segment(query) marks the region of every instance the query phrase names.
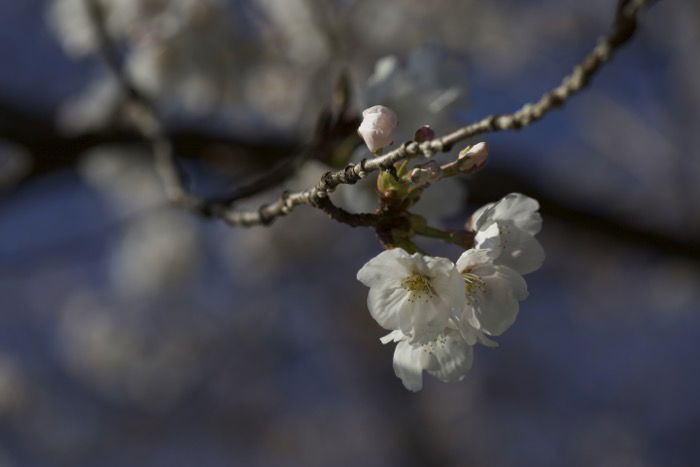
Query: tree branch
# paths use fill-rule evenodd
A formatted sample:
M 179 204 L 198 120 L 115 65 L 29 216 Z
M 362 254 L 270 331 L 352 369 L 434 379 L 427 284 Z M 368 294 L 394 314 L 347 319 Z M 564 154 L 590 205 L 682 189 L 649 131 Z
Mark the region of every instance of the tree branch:
M 314 186 L 306 190 L 294 193 L 285 193 L 273 202 L 263 205 L 256 210 L 246 211 L 196 198 L 185 190 L 182 177 L 175 163 L 172 148 L 149 101 L 142 96 L 121 70 L 113 47 L 102 23 L 96 1 L 87 0 L 91 6 L 106 61 L 124 87 L 129 97 L 140 112 L 135 121 L 141 132 L 151 143 L 156 161 L 156 166 L 164 184 L 169 199 L 180 206 L 220 218 L 234 226 L 266 225 L 287 214 L 300 205 L 307 205 L 329 209 L 336 220 L 347 219 L 346 215 L 332 209 L 326 201 L 329 195 L 338 185 L 355 183 L 373 171 L 389 169 L 397 162 L 423 154 L 427 156 L 440 152 L 448 152 L 457 143 L 477 135 L 500 131 L 520 129 L 533 123 L 552 110 L 560 107 L 572 96 L 584 89 L 603 64 L 609 62 L 615 51 L 632 37 L 636 29 L 638 13 L 652 0 L 622 0 L 618 5 L 616 17 L 608 34 L 601 38 L 591 52 L 562 80 L 561 84 L 543 95 L 537 102 L 526 104 L 511 114 L 491 115 L 442 137 L 421 143 L 409 142 L 382 156 L 364 160 L 357 164 L 350 164 L 345 169 L 328 173 Z

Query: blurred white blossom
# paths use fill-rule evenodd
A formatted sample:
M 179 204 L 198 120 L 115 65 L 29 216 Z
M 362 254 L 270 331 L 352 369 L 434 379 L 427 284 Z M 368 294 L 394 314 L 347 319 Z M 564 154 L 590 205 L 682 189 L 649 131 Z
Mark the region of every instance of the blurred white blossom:
M 235 43 L 232 33 L 237 30 L 232 23 L 233 18 L 226 1 L 220 0 L 98 0 L 97 4 L 104 18 L 106 31 L 114 41 L 124 42 L 126 69 L 140 90 L 155 98 L 167 97 L 195 114 L 213 110 L 234 91 L 230 72 L 236 69 L 233 51 L 229 44 Z M 67 53 L 75 57 L 98 53 L 99 46 L 94 26 L 84 0 L 54 0 L 48 8 L 47 19 Z
M 90 83 L 77 95 L 63 103 L 59 109 L 57 118 L 59 127 L 67 133 L 78 133 L 89 130 L 96 130 L 108 124 L 115 115 L 116 110 L 124 98 L 119 82 L 109 76 L 105 76 Z
M 99 298 L 90 294 L 78 294 L 68 301 L 62 311 L 57 331 L 57 344 L 58 355 L 70 373 L 92 386 L 105 397 L 122 402 L 129 402 L 147 410 L 167 409 L 180 400 L 196 381 L 200 360 L 200 356 L 194 343 L 200 330 L 192 326 L 185 330 L 174 319 L 158 326 L 156 331 L 144 321 L 144 316 L 130 310 L 122 310 L 105 305 Z
M 30 154 L 22 147 L 8 141 L 0 139 L 0 190 L 8 188 L 12 186 L 21 179 L 31 170 L 32 160 Z
M 131 224 L 113 251 L 111 261 L 112 286 L 123 296 L 138 299 L 172 295 L 183 290 L 195 274 L 199 253 L 199 243 L 195 225 L 187 214 L 167 209 L 160 212 L 151 213 L 143 218 Z
M 152 298 L 183 290 L 197 266 L 199 255 L 199 234 L 196 227 L 196 219 L 189 214 L 168 205 L 160 182 L 146 155 L 131 151 L 128 146 L 101 146 L 86 154 L 81 165 L 81 173 L 89 184 L 105 197 L 118 214 L 133 216 L 126 224 L 122 235 L 114 247 L 110 261 L 111 285 L 121 297 L 134 299 Z
M 128 145 L 105 145 L 93 148 L 85 153 L 79 167 L 80 173 L 89 185 L 105 196 L 116 210 L 121 213 L 128 213 L 142 209 L 152 208 L 160 204 L 165 204 L 166 200 L 162 186 L 146 152 Z

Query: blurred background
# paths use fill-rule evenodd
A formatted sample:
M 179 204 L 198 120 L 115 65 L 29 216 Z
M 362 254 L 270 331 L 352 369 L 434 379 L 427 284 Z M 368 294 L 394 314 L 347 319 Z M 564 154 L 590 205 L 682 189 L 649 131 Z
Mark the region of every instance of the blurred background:
M 105 68 L 82 0 L 0 0 L 0 466 L 642 466 L 700 465 L 700 337 L 700 3 L 660 2 L 644 14 L 637 34 L 581 95 L 524 131 L 487 135 L 492 152 L 487 167 L 468 179 L 433 187 L 420 209 L 435 222 L 457 229 L 474 209 L 515 190 L 541 200 L 544 228 L 540 238 L 548 257 L 542 270 L 527 276 L 530 294 L 515 325 L 498 340 L 500 348 L 477 347 L 474 367 L 462 383 L 443 384 L 428 376 L 422 393 L 406 392 L 391 368 L 393 347 L 379 344 L 383 331 L 366 312 L 366 288 L 354 279 L 358 269 L 381 249 L 372 232 L 334 223 L 321 212 L 304 206 L 267 228 L 236 229 L 167 206 L 147 146 L 129 126 L 123 93 Z M 307 187 L 329 167 L 364 155 L 354 134 L 360 109 L 381 102 L 398 112 L 402 142 L 424 123 L 441 134 L 489 114 L 510 112 L 556 85 L 609 27 L 616 3 L 610 0 L 377 1 L 357 0 L 98 0 L 122 65 L 140 91 L 152 98 L 170 131 L 191 189 L 203 196 L 253 193 L 238 205 L 257 206 L 287 188 Z M 337 192 L 337 201 L 354 210 L 372 209 L 372 191 L 360 186 Z M 430 253 L 456 258 L 460 251 L 429 242 Z M 338 110 L 339 88 L 347 106 Z

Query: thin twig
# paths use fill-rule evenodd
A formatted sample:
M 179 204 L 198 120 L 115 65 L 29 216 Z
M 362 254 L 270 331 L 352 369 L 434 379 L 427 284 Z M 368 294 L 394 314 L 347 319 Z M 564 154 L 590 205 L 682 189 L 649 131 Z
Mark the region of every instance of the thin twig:
M 561 107 L 570 97 L 584 89 L 603 64 L 609 62 L 615 51 L 632 37 L 636 29 L 638 13 L 653 0 L 621 0 L 618 5 L 615 19 L 608 34 L 601 38 L 591 52 L 562 81 L 560 85 L 545 94 L 535 103 L 527 103 L 513 113 L 488 116 L 445 136 L 422 143 L 409 142 L 384 155 L 349 165 L 344 169 L 326 174 L 318 184 L 306 190 L 294 193 L 285 193 L 273 202 L 263 205 L 256 210 L 246 211 L 223 206 L 211 206 L 187 193 L 183 186 L 182 178 L 175 164 L 172 150 L 151 106 L 138 92 L 127 92 L 144 112 L 144 119 L 139 125 L 144 127 L 140 130 L 152 143 L 158 170 L 170 199 L 179 205 L 221 218 L 231 225 L 238 226 L 266 225 L 287 214 L 300 205 L 308 205 L 324 209 L 336 219 L 342 222 L 347 216 L 337 214 L 325 200 L 338 185 L 355 183 L 373 171 L 390 169 L 397 162 L 409 159 L 420 154 L 432 154 L 450 151 L 455 144 L 477 135 L 506 130 L 516 130 L 530 125 L 552 110 Z M 103 25 L 97 24 L 98 32 L 108 63 L 116 64 L 112 46 Z M 110 67 L 128 91 L 136 91 L 118 65 Z M 102 18 L 98 14 L 93 16 L 97 23 L 101 23 Z M 94 1 L 87 0 L 96 9 Z
M 315 206 L 327 213 L 333 220 L 344 223 L 352 227 L 370 227 L 377 226 L 383 217 L 379 214 L 367 213 L 351 213 L 337 206 L 327 197 L 319 200 Z
M 118 81 L 125 92 L 130 106 L 130 113 L 134 124 L 139 131 L 151 144 L 155 161 L 155 167 L 165 188 L 166 194 L 169 200 L 183 207 L 191 209 L 201 209 L 201 201 L 191 195 L 185 190 L 183 177 L 175 162 L 172 143 L 166 133 L 155 111 L 154 104 L 133 85 L 130 77 L 126 74 L 120 61 L 118 52 L 106 28 L 102 6 L 95 0 L 84 0 L 87 11 L 91 18 L 102 56 L 109 69 Z
M 637 16 L 649 0 L 633 0 L 621 3 L 617 15 L 609 33 L 598 41 L 595 47 L 556 88 L 545 94 L 535 103 L 526 104 L 514 113 L 502 115 L 491 115 L 443 137 L 420 144 L 413 142 L 401 146 L 385 155 L 347 166 L 345 169 L 331 173 L 312 188 L 282 197 L 256 211 L 229 210 L 222 213 L 222 217 L 231 225 L 244 226 L 266 224 L 278 217 L 284 216 L 297 206 L 303 204 L 314 205 L 340 184 L 353 184 L 371 172 L 389 167 L 395 163 L 423 153 L 447 152 L 457 143 L 471 137 L 485 133 L 522 128 L 540 119 L 548 112 L 561 106 L 570 97 L 584 88 L 602 65 L 610 60 L 614 52 L 631 38 L 636 28 Z

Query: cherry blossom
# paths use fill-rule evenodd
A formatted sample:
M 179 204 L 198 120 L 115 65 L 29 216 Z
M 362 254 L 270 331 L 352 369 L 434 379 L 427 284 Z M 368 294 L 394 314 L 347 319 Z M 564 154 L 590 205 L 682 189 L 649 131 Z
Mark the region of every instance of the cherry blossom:
M 471 367 L 473 359 L 473 347 L 466 342 L 460 333 L 451 325 L 434 338 L 426 342 L 418 343 L 412 341 L 400 331 L 394 331 L 381 339 L 382 343 L 397 342 L 394 354 L 393 364 L 396 375 L 401 379 L 405 387 L 414 392 L 423 389 L 422 372 L 426 371 L 443 382 L 453 382 L 462 380 Z
M 542 264 L 544 260 L 544 252 L 540 243 L 535 239 L 535 235 L 541 230 L 542 220 L 538 211 L 539 203 L 535 200 L 519 193 L 511 193 L 495 203 L 487 204 L 475 212 L 468 223 L 468 228 L 475 232 L 475 248 L 479 249 L 490 250 L 495 254 L 495 262 L 509 267 L 523 275 L 537 270 Z
M 461 312 L 467 303 L 464 291 L 464 283 L 453 262 L 445 258 L 425 256 L 418 253 L 410 254 L 398 247 L 381 253 L 364 265 L 357 273 L 357 279 L 370 288 L 367 303 L 371 316 L 383 327 L 390 330 L 399 330 L 413 342 L 426 342 L 437 337 L 446 327 L 451 317 Z
M 510 267 L 493 263 L 493 252 L 488 250 L 470 249 L 463 253 L 457 261 L 457 268 L 460 272 L 465 284 L 467 302 L 464 313 L 459 321 L 460 327 L 466 339 L 472 343 L 480 339 L 482 332 L 488 335 L 497 336 L 501 334 L 513 324 L 519 311 L 519 302 L 528 297 L 527 285 L 521 275 Z

